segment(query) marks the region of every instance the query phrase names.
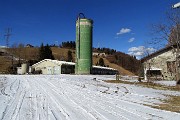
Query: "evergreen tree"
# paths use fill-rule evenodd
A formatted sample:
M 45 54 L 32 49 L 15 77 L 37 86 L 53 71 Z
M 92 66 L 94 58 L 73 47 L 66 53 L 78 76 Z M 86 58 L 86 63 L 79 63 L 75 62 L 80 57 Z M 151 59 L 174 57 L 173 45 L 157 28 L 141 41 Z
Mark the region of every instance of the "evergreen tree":
M 68 60 L 66 61 L 71 62 L 73 58 L 72 56 L 72 53 L 69 49 L 68 54 Z
M 49 45 L 48 44 L 44 47 L 45 53 L 44 52 L 45 59 L 54 59 L 54 57 L 52 53 L 52 51 Z
M 45 47 L 42 42 L 39 52 L 39 60 L 50 59 L 54 59 L 54 57 L 52 53 L 52 51 L 49 45 L 47 44 Z
M 100 58 L 99 61 L 99 65 L 101 66 L 105 66 L 103 58 Z
M 45 51 L 43 43 L 42 43 L 39 49 L 39 61 L 43 60 L 44 58 L 45 60 L 44 52 L 45 54 Z

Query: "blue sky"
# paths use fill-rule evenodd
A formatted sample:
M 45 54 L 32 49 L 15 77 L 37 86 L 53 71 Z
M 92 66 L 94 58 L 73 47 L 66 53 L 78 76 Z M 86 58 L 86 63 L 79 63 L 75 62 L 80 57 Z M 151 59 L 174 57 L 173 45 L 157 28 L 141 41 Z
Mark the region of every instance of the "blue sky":
M 170 9 L 173 4 L 179 2 L 179 0 L 0 0 L 0 46 L 5 46 L 6 44 L 4 36 L 6 27 L 12 28 L 12 35 L 10 38 L 10 45 L 16 43 L 31 44 L 35 46 L 39 46 L 42 42 L 50 44 L 60 43 L 64 41 L 71 41 L 75 40 L 75 23 L 77 16 L 80 12 L 84 13 L 87 18 L 93 19 L 94 23 L 93 34 L 93 47 L 107 47 L 121 51 L 127 53 L 131 52 L 130 49 L 137 49 L 140 47 L 142 50 L 143 46 L 150 47 L 145 43 L 152 38 L 150 28 L 152 24 L 160 22 L 164 19 L 166 11 Z

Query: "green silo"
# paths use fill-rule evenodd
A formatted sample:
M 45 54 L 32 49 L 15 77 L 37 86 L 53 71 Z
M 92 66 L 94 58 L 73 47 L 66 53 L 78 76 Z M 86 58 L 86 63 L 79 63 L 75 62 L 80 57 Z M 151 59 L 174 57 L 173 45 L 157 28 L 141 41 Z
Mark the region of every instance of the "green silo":
M 92 35 L 93 21 L 90 19 L 85 18 L 83 14 L 81 13 L 80 13 L 78 18 L 76 22 L 76 58 L 75 73 L 78 74 L 90 74 L 92 66 Z M 80 18 L 80 15 L 83 15 L 83 18 Z

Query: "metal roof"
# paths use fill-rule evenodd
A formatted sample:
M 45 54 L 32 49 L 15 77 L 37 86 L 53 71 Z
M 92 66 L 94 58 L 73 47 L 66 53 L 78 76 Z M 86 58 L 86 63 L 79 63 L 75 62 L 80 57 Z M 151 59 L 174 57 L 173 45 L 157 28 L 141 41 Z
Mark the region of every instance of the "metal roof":
M 173 49 L 174 48 L 176 48 L 176 45 L 171 45 L 173 46 L 168 46 L 157 51 L 141 59 L 141 61 L 142 63 L 148 60 L 161 54 Z
M 56 60 L 46 59 L 43 60 L 31 66 L 33 66 L 34 67 L 43 62 L 48 61 L 49 61 L 58 65 L 66 64 L 67 65 L 75 65 L 75 63 L 73 62 L 69 62 Z
M 31 66 L 34 67 L 43 62 L 48 61 L 52 62 L 58 65 L 64 65 L 62 64 L 67 65 L 75 65 L 75 63 L 73 62 L 69 62 L 56 60 L 46 59 L 45 59 Z M 116 70 L 116 69 L 108 67 L 96 66 L 93 65 L 92 67 L 95 68 L 103 69 L 112 70 Z
M 93 66 L 93 68 L 105 69 L 110 70 L 116 70 L 116 69 L 108 67 L 97 66 Z

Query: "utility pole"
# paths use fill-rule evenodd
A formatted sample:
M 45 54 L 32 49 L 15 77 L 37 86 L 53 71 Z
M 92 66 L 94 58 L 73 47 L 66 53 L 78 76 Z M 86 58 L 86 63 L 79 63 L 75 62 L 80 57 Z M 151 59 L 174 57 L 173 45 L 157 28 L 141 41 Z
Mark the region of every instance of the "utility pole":
M 11 35 L 11 31 L 13 31 L 9 28 L 8 28 L 5 35 L 4 35 L 6 38 L 6 43 L 7 49 L 9 46 L 9 39 Z
M 6 41 L 6 46 L 8 49 L 9 45 L 9 41 L 11 34 L 12 29 L 8 28 L 7 29 L 5 36 L 4 34 Z M 14 71 L 14 62 L 13 58 L 14 60 L 13 54 L 11 54 L 12 60 L 11 58 L 12 66 L 12 74 Z

